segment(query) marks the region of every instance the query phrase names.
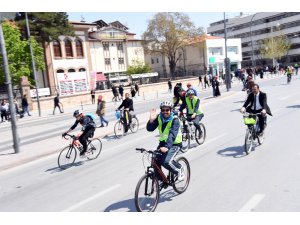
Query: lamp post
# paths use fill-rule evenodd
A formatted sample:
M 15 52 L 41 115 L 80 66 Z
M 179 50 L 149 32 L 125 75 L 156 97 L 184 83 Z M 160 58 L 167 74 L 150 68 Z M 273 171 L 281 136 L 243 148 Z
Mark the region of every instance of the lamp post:
M 7 55 L 3 33 L 2 24 L 2 20 L 6 18 L 13 18 L 15 14 L 11 15 L 8 13 L 0 13 L 0 41 L 2 58 L 4 67 L 4 71 L 8 95 L 9 104 L 9 108 L 11 115 L 11 125 L 12 129 L 13 141 L 14 145 L 13 145 L 15 153 L 19 153 L 20 149 L 19 148 L 19 137 L 17 131 L 16 119 L 15 106 L 13 102 L 12 84 L 11 81 L 9 72 Z M 10 15 L 5 15 L 8 14 Z
M 250 23 L 250 33 L 251 43 L 252 55 L 251 59 L 252 57 L 252 66 L 255 67 L 256 65 L 256 63 L 254 59 L 254 49 L 253 44 L 252 29 L 253 21 L 254 17 L 259 13 L 255 13 L 252 17 Z
M 225 46 L 225 61 L 224 59 L 225 67 L 225 74 L 226 88 L 228 92 L 231 87 L 231 78 L 229 68 L 230 70 L 229 64 L 230 62 L 228 57 L 227 56 L 227 29 L 226 24 L 225 11 L 224 13 L 224 30 Z
M 41 116 L 41 111 L 40 106 L 39 95 L 38 91 L 36 75 L 35 62 L 32 48 L 30 36 L 30 32 L 29 25 L 28 21 L 27 12 L 25 12 L 26 25 L 27 29 L 28 39 L 30 50 L 31 57 L 32 61 L 32 65 L 33 73 L 35 82 L 36 86 L 35 84 L 37 98 L 37 102 L 38 106 L 39 116 Z

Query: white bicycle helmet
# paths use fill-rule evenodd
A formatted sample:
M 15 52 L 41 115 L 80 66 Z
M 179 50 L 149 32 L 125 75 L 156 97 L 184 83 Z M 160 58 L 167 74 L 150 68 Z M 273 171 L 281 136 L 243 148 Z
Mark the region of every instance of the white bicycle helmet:
M 168 107 L 172 109 L 173 108 L 173 104 L 169 101 L 164 101 L 160 104 L 160 108 L 164 107 Z
M 75 110 L 73 114 L 73 117 L 77 117 L 79 115 L 83 113 L 82 110 Z
M 186 94 L 189 95 L 195 95 L 194 91 L 191 89 L 189 90 L 188 90 Z

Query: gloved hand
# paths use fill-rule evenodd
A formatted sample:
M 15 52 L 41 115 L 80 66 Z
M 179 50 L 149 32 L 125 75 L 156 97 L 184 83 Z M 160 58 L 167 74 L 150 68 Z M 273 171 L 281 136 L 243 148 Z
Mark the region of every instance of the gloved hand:
M 241 113 L 244 113 L 246 110 L 243 106 L 240 110 Z
M 262 115 L 265 115 L 266 114 L 266 110 L 264 109 L 261 111 Z
M 62 137 L 65 137 L 67 133 L 65 131 L 62 135 Z

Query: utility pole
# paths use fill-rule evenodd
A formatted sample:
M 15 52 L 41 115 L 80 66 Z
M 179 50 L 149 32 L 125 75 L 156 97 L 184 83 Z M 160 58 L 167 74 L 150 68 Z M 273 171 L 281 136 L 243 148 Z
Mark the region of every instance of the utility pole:
M 31 57 L 32 61 L 32 66 L 35 83 L 35 86 L 37 98 L 37 102 L 38 106 L 39 116 L 41 116 L 41 112 L 40 105 L 38 89 L 37 84 L 36 74 L 35 63 L 32 47 L 30 37 L 30 32 L 29 25 L 28 21 L 27 12 L 25 12 L 26 25 L 27 29 L 28 39 L 30 50 Z
M 225 45 L 225 61 L 224 59 L 225 67 L 225 72 L 226 88 L 228 92 L 231 87 L 231 82 L 230 69 L 230 65 L 229 67 L 230 62 L 229 58 L 227 56 L 227 29 L 226 24 L 225 11 L 224 13 L 224 29 Z
M 20 149 L 19 148 L 19 138 L 17 130 L 16 119 L 15 104 L 14 106 L 13 98 L 12 85 L 9 72 L 7 55 L 4 38 L 2 26 L 3 14 L 2 16 L 0 12 L 0 39 L 1 51 L 3 60 L 5 79 L 6 77 L 6 83 L 8 95 L 9 104 L 9 108 L 11 115 L 11 126 L 12 130 L 13 140 L 14 145 L 13 146 L 15 153 L 19 153 Z

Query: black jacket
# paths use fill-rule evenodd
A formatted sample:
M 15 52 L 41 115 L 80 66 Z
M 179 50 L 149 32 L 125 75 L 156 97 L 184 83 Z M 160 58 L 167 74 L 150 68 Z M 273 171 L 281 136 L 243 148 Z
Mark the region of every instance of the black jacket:
M 267 114 L 271 115 L 272 116 L 271 110 L 270 109 L 268 105 L 267 104 L 267 97 L 266 93 L 262 92 L 260 92 L 259 95 L 259 100 L 260 104 L 262 107 L 262 108 L 266 110 Z M 243 106 L 244 107 L 248 109 L 249 108 L 251 108 L 254 102 L 254 94 L 252 93 L 251 92 L 248 96 L 248 97 L 246 101 Z
M 119 111 L 123 106 L 125 110 L 125 108 L 129 108 L 129 111 L 134 111 L 133 104 L 133 100 L 129 98 L 130 99 L 126 99 L 126 97 L 122 102 L 122 103 L 118 108 Z

